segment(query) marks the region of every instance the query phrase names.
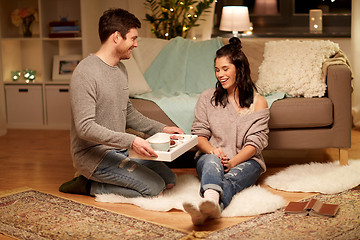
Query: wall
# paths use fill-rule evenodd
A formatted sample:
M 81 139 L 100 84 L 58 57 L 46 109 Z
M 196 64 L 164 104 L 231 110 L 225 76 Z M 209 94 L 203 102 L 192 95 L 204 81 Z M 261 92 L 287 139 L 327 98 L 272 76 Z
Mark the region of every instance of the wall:
M 6 128 L 6 116 L 5 105 L 5 101 L 4 86 L 2 81 L 0 81 L 0 136 L 5 135 L 7 131 Z M 0 45 L 0 56 L 2 56 L 2 51 L 1 42 Z M 2 57 L 0 57 L 0 66 L 3 66 L 2 65 Z M 1 31 L 1 23 L 0 25 L 0 33 Z M 1 71 L 1 67 L 0 68 Z
M 145 0 L 100 0 L 82 0 L 81 3 L 82 13 L 81 11 L 82 18 L 82 22 L 87 24 L 83 24 L 82 31 L 82 35 L 84 39 L 83 44 L 83 55 L 84 57 L 96 51 L 99 47 L 100 43 L 97 31 L 98 27 L 98 21 L 100 17 L 104 11 L 110 8 L 122 8 L 127 10 L 135 15 L 140 21 L 142 26 L 139 30 L 139 37 L 155 37 L 151 30 L 151 26 L 148 22 L 144 20 L 147 10 L 144 4 Z M 197 21 L 201 25 L 194 28 L 190 35 L 193 36 L 200 36 L 201 40 L 210 39 L 212 31 L 213 23 L 213 18 L 215 6 L 215 1 L 211 10 L 200 18 L 206 21 Z
M 356 127 L 360 129 L 360 48 L 359 44 L 360 40 L 360 1 L 356 0 L 352 0 L 352 9 L 351 38 L 351 42 L 352 58 L 351 60 L 354 78 L 353 83 L 353 122 Z

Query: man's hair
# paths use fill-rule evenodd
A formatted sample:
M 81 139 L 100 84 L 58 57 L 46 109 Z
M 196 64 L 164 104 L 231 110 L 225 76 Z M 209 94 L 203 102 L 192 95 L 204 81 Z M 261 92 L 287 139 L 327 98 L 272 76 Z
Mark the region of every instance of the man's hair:
M 140 28 L 141 24 L 138 18 L 137 18 L 132 14 L 125 10 L 121 9 L 117 8 L 119 9 L 110 9 L 104 12 L 102 16 L 100 17 L 98 29 L 100 39 L 101 43 L 103 43 L 108 39 L 110 35 L 117 31 L 119 32 L 123 39 L 125 39 L 127 34 L 131 28 Z

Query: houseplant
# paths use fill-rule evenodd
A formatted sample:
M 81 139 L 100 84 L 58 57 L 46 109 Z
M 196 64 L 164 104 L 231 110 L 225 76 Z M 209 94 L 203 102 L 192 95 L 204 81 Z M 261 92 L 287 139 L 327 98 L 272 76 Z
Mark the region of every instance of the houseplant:
M 152 27 L 152 31 L 157 38 L 170 39 L 179 36 L 186 38 L 189 32 L 192 27 L 199 26 L 196 21 L 201 20 L 200 16 L 210 8 L 214 0 L 203 0 L 199 1 L 191 0 L 146 0 L 145 7 L 152 12 L 145 15 L 146 19 L 144 19 L 150 23 Z

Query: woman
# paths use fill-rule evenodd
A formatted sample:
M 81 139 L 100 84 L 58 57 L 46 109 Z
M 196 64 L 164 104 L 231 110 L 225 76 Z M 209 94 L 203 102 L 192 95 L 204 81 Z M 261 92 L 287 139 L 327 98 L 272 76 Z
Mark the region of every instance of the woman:
M 266 168 L 261 152 L 268 144 L 268 130 L 269 111 L 265 98 L 258 94 L 255 85 L 250 76 L 250 70 L 247 58 L 241 49 L 241 41 L 235 37 L 230 39 L 229 44 L 224 46 L 216 52 L 215 69 L 217 81 L 215 89 L 208 89 L 201 94 L 195 108 L 195 116 L 192 128 L 192 133 L 198 136 L 198 145 L 199 151 L 196 157 L 196 166 L 198 175 L 201 180 L 200 196 L 204 198 L 198 206 L 187 202 L 183 204 L 184 210 L 190 214 L 195 225 L 202 225 L 207 218 L 219 218 L 222 210 L 230 204 L 232 198 L 235 194 L 252 185 L 256 182 L 261 173 L 265 172 Z

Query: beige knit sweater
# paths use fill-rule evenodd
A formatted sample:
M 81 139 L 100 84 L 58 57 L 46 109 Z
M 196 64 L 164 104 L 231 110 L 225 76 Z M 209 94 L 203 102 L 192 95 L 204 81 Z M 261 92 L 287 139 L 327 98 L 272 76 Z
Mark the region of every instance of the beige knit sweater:
M 217 148 L 222 148 L 225 154 L 230 158 L 234 156 L 243 148 L 247 145 L 251 145 L 255 147 L 257 151 L 253 158 L 255 160 L 259 163 L 265 172 L 266 170 L 266 166 L 261 152 L 268 145 L 268 135 L 269 131 L 268 124 L 270 113 L 268 108 L 252 113 L 245 115 L 240 115 L 231 104 L 227 104 L 225 108 L 221 106 L 213 106 L 210 101 L 215 89 L 208 89 L 201 94 L 196 105 L 194 121 L 192 127 L 192 134 L 205 137 L 208 139 L 211 145 Z

